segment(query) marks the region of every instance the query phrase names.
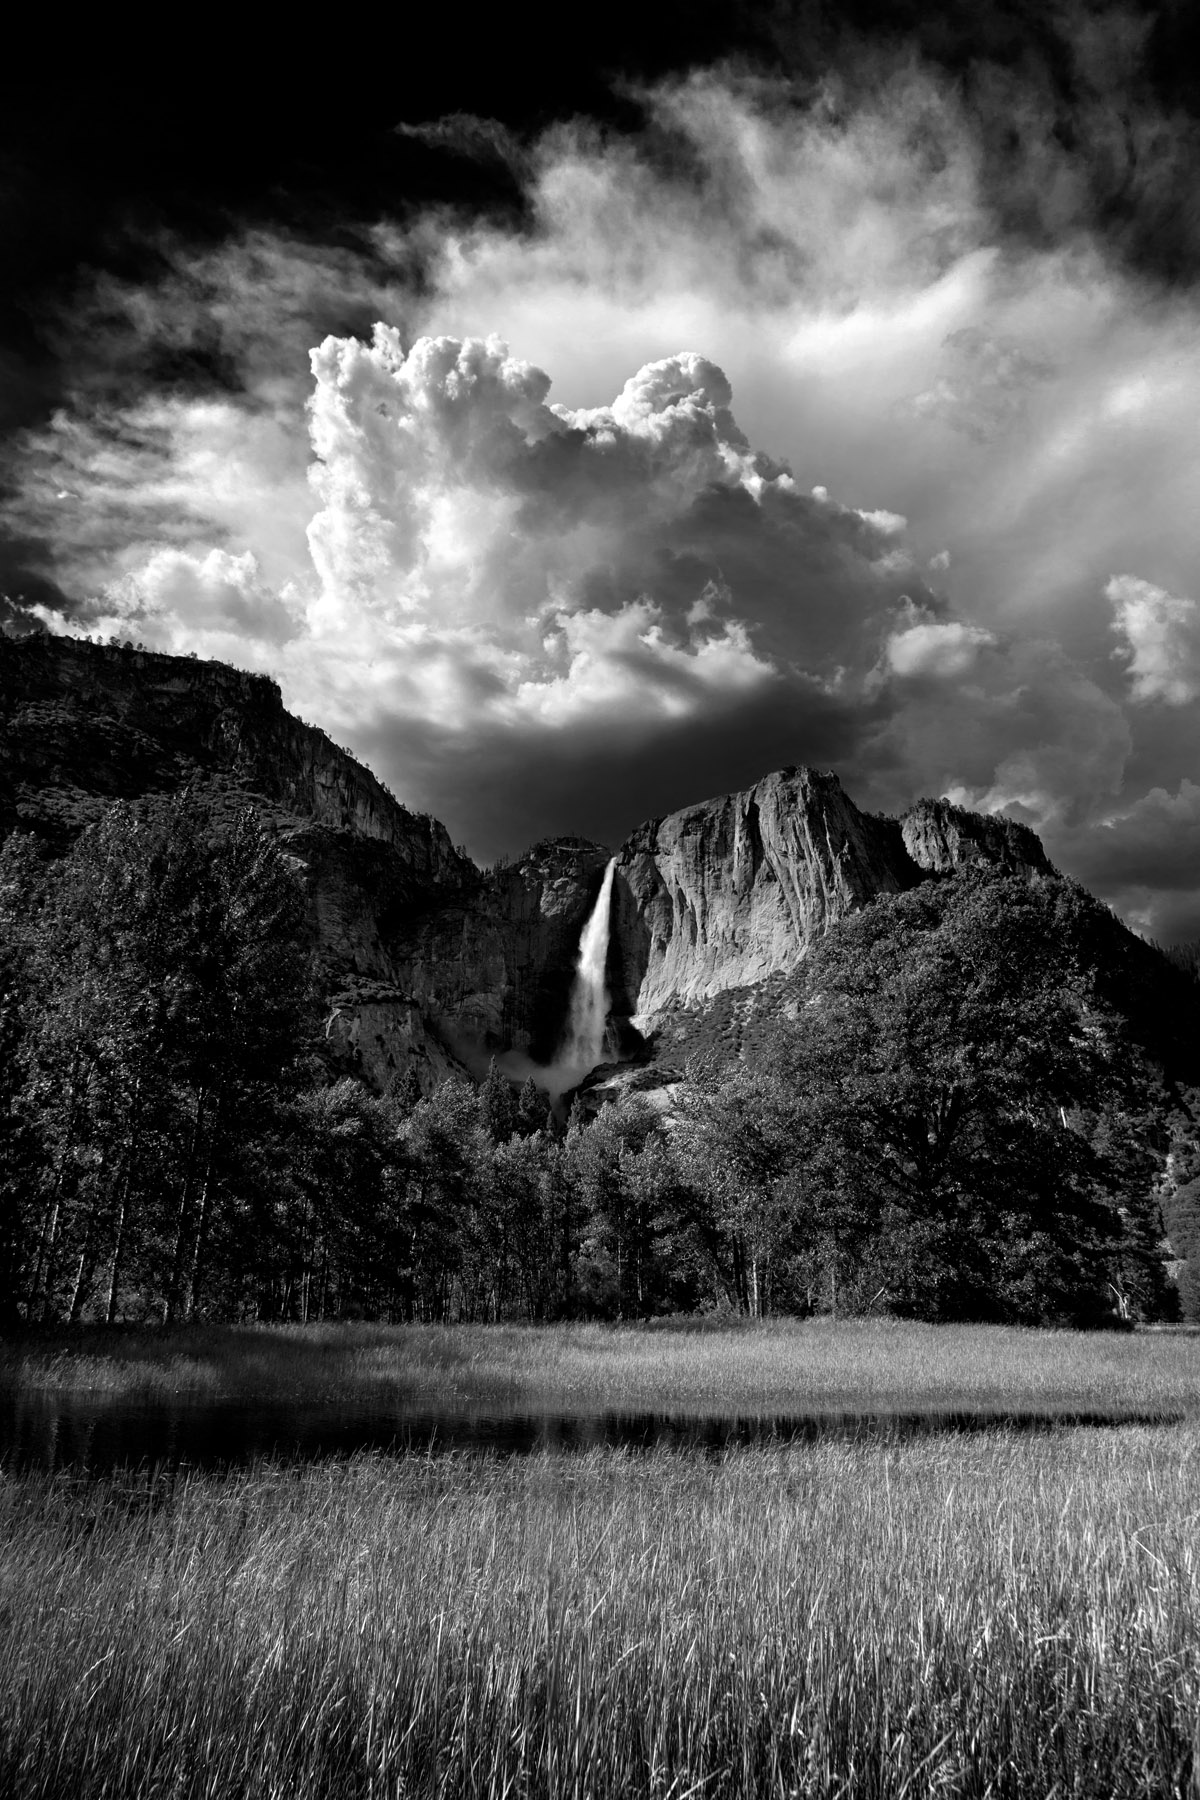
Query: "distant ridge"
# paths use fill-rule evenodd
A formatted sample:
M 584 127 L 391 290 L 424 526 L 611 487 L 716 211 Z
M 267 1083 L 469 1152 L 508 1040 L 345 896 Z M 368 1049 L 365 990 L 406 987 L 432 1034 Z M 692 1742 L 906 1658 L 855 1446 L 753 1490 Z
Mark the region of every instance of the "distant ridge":
M 0 642 L 0 833 L 30 829 L 59 849 L 113 801 L 194 786 L 214 808 L 251 804 L 304 870 L 312 935 L 329 993 L 328 1042 L 349 1066 L 380 1087 L 412 1068 L 425 1088 L 457 1069 L 480 1075 L 492 1055 L 513 1049 L 536 1061 L 550 1060 L 563 1019 L 576 945 L 611 850 L 570 834 L 543 840 L 524 855 L 484 872 L 455 847 L 441 822 L 403 807 L 373 774 L 319 730 L 287 713 L 276 682 L 214 662 L 41 635 Z M 818 938 L 869 901 L 979 863 L 1040 880 L 1055 875 L 1035 834 L 1023 825 L 924 798 L 897 819 L 861 812 L 832 772 L 790 767 L 769 774 L 745 791 L 713 797 L 640 825 L 617 851 L 608 970 L 615 1050 L 644 1056 L 655 1033 L 729 994 L 741 1012 L 766 1004 Z

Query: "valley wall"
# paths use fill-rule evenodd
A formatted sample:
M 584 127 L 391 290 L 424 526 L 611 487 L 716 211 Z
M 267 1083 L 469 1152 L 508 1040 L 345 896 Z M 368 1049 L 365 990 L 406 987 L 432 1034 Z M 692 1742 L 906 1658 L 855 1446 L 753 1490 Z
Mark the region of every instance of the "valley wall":
M 899 819 L 861 813 L 831 772 L 790 768 L 769 775 L 747 791 L 721 796 L 641 826 L 619 850 L 614 896 L 614 1005 L 645 1029 L 666 1009 L 696 1005 L 732 988 L 750 987 L 795 968 L 812 944 L 849 913 L 878 896 L 899 893 L 934 874 L 943 874 L 979 861 L 1030 874 L 1052 873 L 1035 833 L 1011 821 L 974 815 L 940 801 L 922 800 Z
M 61 850 L 112 801 L 194 787 L 215 810 L 252 805 L 303 875 L 312 940 L 329 1000 L 325 1031 L 330 1054 L 381 1087 L 412 1069 L 425 1090 L 456 1069 L 482 1074 L 490 1055 L 510 1048 L 549 1061 L 565 1011 L 579 933 L 596 897 L 609 850 L 576 837 L 546 840 L 509 865 L 484 872 L 454 846 L 440 822 L 404 807 L 351 755 L 286 711 L 275 682 L 217 664 L 70 639 L 37 637 L 0 643 L 0 832 L 34 830 Z M 866 902 L 979 860 L 1032 875 L 1051 872 L 1036 835 L 1019 825 L 926 799 L 897 819 L 862 813 L 829 772 L 792 768 L 771 774 L 744 792 L 709 799 L 638 827 L 617 852 L 608 972 L 617 1027 L 651 1033 L 664 1015 L 704 1006 L 723 993 L 756 987 L 794 969 L 814 941 Z

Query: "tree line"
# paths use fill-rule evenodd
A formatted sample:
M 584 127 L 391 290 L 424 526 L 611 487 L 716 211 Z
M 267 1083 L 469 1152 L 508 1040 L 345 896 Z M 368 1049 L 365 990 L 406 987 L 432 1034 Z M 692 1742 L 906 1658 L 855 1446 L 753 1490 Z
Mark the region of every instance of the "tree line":
M 660 1106 L 637 1094 L 564 1124 L 531 1082 L 517 1092 L 493 1067 L 482 1085 L 452 1080 L 423 1098 L 409 1076 L 381 1095 L 329 1064 L 301 884 L 285 853 L 250 811 L 218 819 L 187 794 L 113 808 L 57 861 L 20 835 L 0 846 L 0 1306 L 4 1327 L 120 1320 L 630 1318 L 716 1307 L 746 1313 L 888 1310 L 918 1317 L 1082 1322 L 1168 1314 L 1177 1299 L 1163 1269 L 1163 1169 L 1198 1167 L 1187 1094 L 1168 1085 L 1129 1025 L 1138 997 L 1120 988 L 1120 955 L 1097 956 L 1098 941 L 1120 927 L 1073 884 L 974 871 L 871 904 L 831 933 L 781 995 L 778 1020 L 753 1064 L 691 1068 Z

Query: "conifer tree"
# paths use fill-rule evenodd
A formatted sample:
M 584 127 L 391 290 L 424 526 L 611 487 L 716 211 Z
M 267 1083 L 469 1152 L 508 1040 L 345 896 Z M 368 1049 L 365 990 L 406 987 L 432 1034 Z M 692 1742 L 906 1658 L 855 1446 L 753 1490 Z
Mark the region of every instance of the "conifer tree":
M 1068 883 L 977 871 L 870 905 L 840 927 L 813 953 L 797 991 L 796 1017 L 778 1032 L 773 1063 L 792 1086 L 802 1118 L 808 1184 L 831 1200 L 848 1189 L 864 1200 L 854 1249 L 863 1287 L 880 1284 L 897 1308 L 931 1317 L 994 1316 L 1028 1322 L 1099 1317 L 1113 1310 L 1113 1290 L 1138 1293 L 1140 1307 L 1154 1311 L 1161 1298 L 1146 1116 L 1153 1108 L 1153 1078 L 1118 1016 L 1103 1002 L 1088 958 L 1089 940 L 1112 926 L 1099 907 Z
M 220 821 L 187 793 L 134 806 L 116 805 L 57 862 L 44 863 L 19 839 L 0 850 L 0 925 L 20 975 L 20 1113 L 38 1139 L 36 1198 L 24 1230 L 22 1308 L 25 1319 L 79 1318 L 88 1302 L 113 1319 L 126 1283 L 169 1321 L 191 1315 L 206 1277 L 206 1256 L 239 1169 L 291 1078 L 303 1040 L 309 992 L 308 960 L 302 944 L 303 896 L 287 861 L 248 811 Z

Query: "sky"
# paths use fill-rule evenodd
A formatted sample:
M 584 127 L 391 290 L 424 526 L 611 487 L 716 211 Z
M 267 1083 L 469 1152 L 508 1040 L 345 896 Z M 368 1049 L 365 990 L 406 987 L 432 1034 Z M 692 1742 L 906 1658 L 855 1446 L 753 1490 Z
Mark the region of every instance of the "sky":
M 0 307 L 0 605 L 7 627 L 113 637 L 271 673 L 290 708 L 360 755 L 408 806 L 433 812 L 481 862 L 564 832 L 615 845 L 639 822 L 797 763 L 833 768 L 861 808 L 895 811 L 928 794 L 1031 823 L 1054 861 L 1160 942 L 1200 937 L 1200 487 L 1196 437 L 1200 406 L 1200 34 L 1184 7 L 713 4 L 614 7 L 573 47 L 544 40 L 516 14 L 457 12 L 410 44 L 383 22 L 234 55 L 217 28 L 186 62 L 114 40 L 106 20 L 0 95 L 0 212 L 12 270 Z

